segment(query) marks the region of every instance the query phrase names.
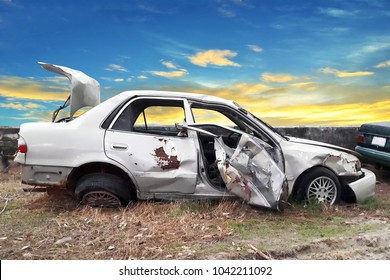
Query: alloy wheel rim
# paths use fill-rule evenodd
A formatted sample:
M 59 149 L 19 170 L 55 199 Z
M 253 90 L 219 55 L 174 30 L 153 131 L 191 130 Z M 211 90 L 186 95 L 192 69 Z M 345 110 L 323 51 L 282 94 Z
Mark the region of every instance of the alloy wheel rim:
M 83 196 L 82 200 L 83 204 L 85 204 L 93 207 L 112 208 L 117 208 L 122 206 L 120 199 L 116 196 L 108 192 L 104 191 L 94 191 L 88 193 Z
M 337 188 L 335 183 L 331 178 L 324 176 L 317 178 L 311 182 L 308 188 L 307 192 L 307 196 L 309 200 L 310 201 L 314 201 L 319 203 L 323 203 L 332 204 L 335 202 L 337 194 Z

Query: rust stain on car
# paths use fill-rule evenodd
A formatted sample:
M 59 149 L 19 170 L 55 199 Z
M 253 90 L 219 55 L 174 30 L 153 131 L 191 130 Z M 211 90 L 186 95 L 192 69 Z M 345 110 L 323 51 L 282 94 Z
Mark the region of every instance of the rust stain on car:
M 178 156 L 176 155 L 169 155 L 165 152 L 164 147 L 160 147 L 156 149 L 155 148 L 155 153 L 154 155 L 157 163 L 159 167 L 160 167 L 164 170 L 173 169 L 177 169 L 179 168 L 181 163 L 178 159 Z

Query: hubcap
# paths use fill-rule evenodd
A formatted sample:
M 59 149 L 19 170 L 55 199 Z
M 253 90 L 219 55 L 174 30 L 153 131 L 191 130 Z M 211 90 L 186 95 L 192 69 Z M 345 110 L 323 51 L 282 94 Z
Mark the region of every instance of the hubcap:
M 308 188 L 307 193 L 307 194 L 309 201 L 315 201 L 321 203 L 333 204 L 335 202 L 337 194 L 337 188 L 335 183 L 331 178 L 324 176 L 317 178 L 311 182 Z
M 94 191 L 88 193 L 83 196 L 82 200 L 83 204 L 85 204 L 93 207 L 112 208 L 117 208 L 122 206 L 121 202 L 118 197 L 108 192 L 104 191 Z

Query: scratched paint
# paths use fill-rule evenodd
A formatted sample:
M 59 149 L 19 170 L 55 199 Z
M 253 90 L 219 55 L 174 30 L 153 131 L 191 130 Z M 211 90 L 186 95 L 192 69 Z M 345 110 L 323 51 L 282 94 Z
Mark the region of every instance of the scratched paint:
M 176 169 L 180 168 L 181 162 L 178 155 L 177 154 L 176 149 L 171 141 L 165 139 L 163 142 L 163 146 L 156 148 L 153 155 L 158 166 L 164 170 Z

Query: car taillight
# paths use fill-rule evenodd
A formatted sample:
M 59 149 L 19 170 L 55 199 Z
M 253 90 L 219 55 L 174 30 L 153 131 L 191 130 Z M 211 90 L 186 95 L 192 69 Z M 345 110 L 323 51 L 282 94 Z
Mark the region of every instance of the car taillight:
M 365 138 L 363 134 L 362 134 L 358 136 L 357 141 L 359 143 L 365 143 Z
M 25 141 L 22 137 L 19 137 L 18 142 L 18 152 L 23 153 L 27 153 L 28 147 L 27 148 L 27 143 Z

